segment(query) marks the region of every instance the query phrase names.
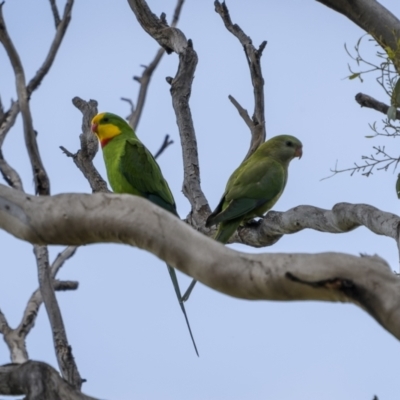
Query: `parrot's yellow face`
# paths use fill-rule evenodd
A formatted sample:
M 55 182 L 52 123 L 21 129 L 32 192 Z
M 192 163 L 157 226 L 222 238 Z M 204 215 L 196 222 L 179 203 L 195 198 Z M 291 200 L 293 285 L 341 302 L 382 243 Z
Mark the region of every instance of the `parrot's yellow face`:
M 95 116 L 92 120 L 91 127 L 92 132 L 97 136 L 100 142 L 102 147 L 103 147 L 113 138 L 121 133 L 121 129 L 115 124 L 113 122 L 112 114 L 108 113 L 100 113 Z

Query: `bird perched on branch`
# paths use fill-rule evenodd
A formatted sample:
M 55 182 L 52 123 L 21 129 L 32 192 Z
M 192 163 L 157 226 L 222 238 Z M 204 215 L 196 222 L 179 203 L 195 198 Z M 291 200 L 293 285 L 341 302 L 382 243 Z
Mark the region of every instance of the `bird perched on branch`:
M 137 137 L 134 131 L 124 119 L 112 113 L 100 113 L 93 118 L 91 129 L 97 136 L 101 145 L 109 182 L 115 193 L 126 193 L 143 197 L 179 217 L 176 210 L 176 205 L 170 189 L 156 161 L 152 155 Z M 197 356 L 198 353 L 186 312 L 183 302 L 175 270 L 167 264 L 168 270 L 193 343 Z
M 272 138 L 259 146 L 256 151 L 235 170 L 228 181 L 223 195 L 219 203 L 206 222 L 207 227 L 219 225 L 214 239 L 222 243 L 226 244 L 239 226 L 256 217 L 261 217 L 273 207 L 282 194 L 288 179 L 288 165 L 293 158 L 302 156 L 302 143 L 295 137 L 288 135 L 281 135 Z M 194 279 L 183 297 L 184 302 L 188 299 L 196 281 Z

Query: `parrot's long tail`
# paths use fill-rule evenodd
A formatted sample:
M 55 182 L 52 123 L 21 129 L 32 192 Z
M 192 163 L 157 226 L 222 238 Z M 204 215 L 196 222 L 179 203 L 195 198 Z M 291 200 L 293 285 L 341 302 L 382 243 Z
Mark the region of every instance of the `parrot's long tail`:
M 190 336 L 196 353 L 198 357 L 199 355 L 197 348 L 191 329 L 182 298 L 176 274 L 175 269 L 167 264 L 168 271 L 170 275 L 175 291 L 179 303 L 182 311 L 184 315 L 186 322 L 190 335 Z
M 233 220 L 225 222 L 221 222 L 215 235 L 213 239 L 223 244 L 226 244 L 239 226 L 243 218 L 238 218 Z M 185 302 L 187 301 L 197 281 L 194 278 L 193 280 L 184 294 L 181 301 Z

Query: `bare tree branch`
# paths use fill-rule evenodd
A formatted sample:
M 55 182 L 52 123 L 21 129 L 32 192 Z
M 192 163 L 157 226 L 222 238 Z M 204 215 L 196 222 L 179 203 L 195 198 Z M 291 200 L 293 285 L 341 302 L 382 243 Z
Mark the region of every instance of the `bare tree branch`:
M 9 364 L 0 366 L 0 394 L 5 395 L 27 395 L 26 400 L 54 400 L 58 399 L 67 400 L 97 400 L 94 398 L 83 394 L 78 390 L 72 387 L 69 383 L 62 379 L 56 370 L 47 364 L 37 361 L 29 361 L 22 364 Z
M 261 62 L 261 57 L 267 42 L 263 41 L 258 49 L 255 48 L 250 37 L 246 35 L 238 25 L 232 23 L 228 9 L 224 1 L 222 4 L 218 1 L 214 1 L 215 10 L 221 17 L 226 27 L 240 42 L 243 46 L 250 71 L 253 88 L 254 98 L 254 110 L 251 127 L 249 121 L 243 109 L 235 99 L 231 95 L 229 98 L 238 110 L 240 114 L 250 128 L 252 136 L 249 150 L 244 159 L 247 159 L 257 149 L 260 144 L 264 142 L 266 138 L 265 117 L 264 90 L 264 80 L 262 75 Z
M 22 181 L 17 171 L 7 163 L 8 162 L 4 159 L 3 152 L 0 145 L 0 172 L 2 175 L 4 179 L 9 185 L 15 189 L 23 191 L 23 186 Z
M 48 260 L 48 253 L 47 246 L 34 245 L 34 251 L 38 266 L 38 273 L 40 286 L 40 290 L 53 332 L 53 338 L 58 364 L 63 376 L 70 383 L 79 390 L 82 384 L 82 380 L 79 373 L 73 356 L 71 347 L 68 343 L 66 332 L 61 313 L 55 294 L 53 287 Z
M 44 77 L 48 72 L 51 67 L 62 41 L 69 24 L 71 17 L 72 7 L 75 0 L 68 0 L 64 9 L 63 18 L 58 25 L 56 33 L 45 60 L 33 78 L 31 79 L 26 88 L 28 100 L 32 93 L 40 84 Z M 9 130 L 14 124 L 20 110 L 20 106 L 19 102 L 12 102 L 11 106 L 9 109 L 0 120 L 0 148 L 5 138 L 5 137 Z M 0 15 L 1 19 L 0 24 L 0 35 L 5 39 L 9 47 L 11 41 L 6 30 L 5 23 L 2 14 L 2 10 L 0 10 Z M 18 53 L 16 55 L 17 59 L 19 59 Z M 12 43 L 11 46 L 13 48 Z
M 10 352 L 10 358 L 13 363 L 22 363 L 28 361 L 29 357 L 26 347 L 26 338 L 30 331 L 33 327 L 41 304 L 42 304 L 42 298 L 40 290 L 38 288 L 30 298 L 28 302 L 21 322 L 17 328 L 13 329 L 9 326 L 3 313 L 0 310 L 0 333 L 3 333 L 4 340 L 7 345 Z M 53 282 L 54 290 L 59 291 L 72 290 L 76 290 L 78 286 L 78 283 L 73 281 L 61 281 L 55 280 Z
M 3 45 L 10 60 L 15 76 L 19 107 L 22 114 L 25 142 L 32 167 L 36 193 L 47 195 L 50 191 L 50 184 L 40 156 L 36 140 L 36 133 L 34 130 L 29 104 L 29 97 L 26 86 L 24 70 L 19 56 L 8 34 L 3 16 L 2 10 L 4 2 L 0 6 L 0 41 Z
M 388 10 L 376 0 L 354 0 L 350 1 L 344 0 L 317 0 L 317 1 L 334 10 L 342 14 L 348 18 L 361 28 L 374 37 L 374 39 L 384 48 L 389 47 L 396 53 L 396 57 L 393 61 L 398 72 L 400 73 L 400 50 L 398 47 L 398 41 L 400 38 L 400 21 Z
M 198 155 L 196 136 L 189 104 L 192 83 L 197 62 L 197 55 L 193 48 L 192 42 L 186 40 L 185 36 L 179 29 L 168 26 L 165 21 L 160 19 L 154 14 L 151 11 L 144 0 L 127 0 L 143 29 L 151 35 L 169 53 L 174 52 L 179 55 L 179 64 L 178 71 L 174 79 L 167 79 L 171 84 L 171 92 L 173 105 L 176 116 L 180 135 L 183 154 L 184 170 L 184 175 L 183 192 L 190 202 L 192 210 L 190 217 L 191 225 L 199 227 L 204 225 L 204 221 L 210 212 L 209 206 L 200 185 L 200 169 Z
M 383 235 L 394 239 L 398 247 L 400 246 L 400 238 L 398 230 L 400 226 L 400 219 L 397 215 L 382 211 L 370 205 L 362 204 L 339 203 L 334 206 L 332 210 L 327 210 L 312 206 L 302 205 L 291 209 L 285 212 L 269 211 L 266 216 L 258 222 L 249 224 L 240 228 L 232 239 L 232 242 L 237 242 L 256 247 L 270 246 L 277 242 L 283 235 L 295 233 L 307 228 L 323 232 L 336 233 L 343 233 L 351 231 L 361 226 L 364 226 L 374 233 L 379 235 Z
M 237 110 L 239 114 L 243 119 L 244 121 L 251 131 L 253 130 L 254 126 L 253 122 L 248 113 L 247 110 L 242 107 L 239 103 L 233 96 L 229 95 L 228 97 Z
M 62 19 L 57 25 L 56 21 L 56 33 L 50 47 L 46 58 L 34 77 L 30 81 L 27 86 L 27 90 L 28 96 L 39 86 L 44 77 L 48 72 L 52 65 L 59 49 L 65 34 L 70 22 L 74 0 L 68 0 L 65 5 Z M 50 0 L 51 4 L 55 1 L 54 0 Z
M 18 238 L 40 245 L 51 244 L 79 245 L 103 242 L 124 243 L 148 250 L 172 266 L 214 289 L 237 298 L 272 300 L 314 300 L 352 302 L 365 310 L 398 339 L 400 339 L 400 278 L 393 273 L 385 262 L 378 257 L 359 257 L 338 253 L 306 254 L 252 254 L 237 252 L 199 233 L 168 212 L 137 196 L 101 193 L 91 194 L 63 194 L 55 196 L 32 197 L 0 184 L 0 227 Z M 347 218 L 336 222 L 344 230 L 354 229 L 356 225 L 350 218 L 355 216 L 369 224 L 376 233 L 390 233 L 397 232 L 399 217 L 376 210 L 371 214 L 363 215 L 364 205 L 340 205 L 346 210 L 343 215 Z M 299 216 L 294 223 L 304 220 L 315 229 L 322 230 L 321 219 L 308 215 Z M 342 215 L 335 213 L 336 218 Z
M 166 149 L 167 148 L 174 143 L 174 141 L 169 139 L 169 135 L 167 134 L 165 137 L 163 142 L 159 150 L 155 153 L 154 158 L 157 159 Z
M 154 71 L 157 67 L 165 51 L 162 46 L 157 52 L 153 60 L 149 65 L 145 67 L 141 76 L 140 77 L 136 76 L 134 78 L 140 85 L 139 93 L 137 99 L 136 104 L 136 108 L 133 107 L 133 103 L 134 102 L 130 101 L 131 107 L 131 113 L 127 118 L 130 125 L 134 130 L 136 130 L 142 113 L 148 89 L 152 75 Z M 171 23 L 171 27 L 175 27 L 177 25 L 184 1 L 185 0 L 178 0 L 174 11 L 173 18 Z M 122 100 L 128 101 L 130 99 L 122 98 Z
M 80 136 L 80 140 L 81 148 L 78 152 L 74 154 L 70 152 L 62 146 L 60 146 L 61 150 L 69 157 L 72 157 L 74 162 L 89 182 L 93 192 L 109 192 L 107 184 L 93 165 L 92 161 L 98 150 L 98 141 L 91 131 L 91 120 L 97 113 L 97 101 L 93 100 L 85 101 L 78 97 L 74 97 L 72 101 L 75 107 L 79 109 L 83 115 L 82 120 L 82 132 Z
M 61 21 L 60 22 L 60 18 L 57 6 L 55 0 L 50 0 L 51 9 L 53 14 L 55 25 L 56 30 L 57 28 Z
M 388 111 L 389 107 L 389 106 L 375 99 L 368 95 L 362 93 L 358 93 L 355 97 L 356 102 L 362 107 L 364 107 L 371 108 L 380 112 L 386 115 Z M 397 119 L 400 120 L 400 111 L 397 111 L 396 116 Z
M 36 193 L 40 195 L 50 195 L 50 182 L 41 159 L 38 147 L 29 104 L 29 93 L 26 83 L 24 69 L 18 54 L 7 31 L 2 11 L 3 3 L 0 3 L 0 41 L 4 47 L 14 71 L 19 108 L 22 115 L 25 142 L 32 168 Z M 43 246 L 34 246 L 34 251 L 37 261 L 40 288 L 51 325 L 57 358 L 60 369 L 64 375 L 75 387 L 80 388 L 82 382 L 72 355 L 71 349 L 68 343 L 65 330 L 50 276 L 47 247 Z M 31 90 L 37 87 L 51 65 L 69 22 L 73 0 L 69 0 L 66 5 L 63 20 L 58 27 L 57 32 L 48 56 L 43 65 L 31 82 Z M 10 168 L 5 171 L 6 161 L 2 157 L 2 172 L 6 178 L 10 175 L 10 171 L 14 172 L 14 179 L 7 179 L 11 183 L 17 183 L 22 190 L 22 185 L 15 178 L 18 174 Z

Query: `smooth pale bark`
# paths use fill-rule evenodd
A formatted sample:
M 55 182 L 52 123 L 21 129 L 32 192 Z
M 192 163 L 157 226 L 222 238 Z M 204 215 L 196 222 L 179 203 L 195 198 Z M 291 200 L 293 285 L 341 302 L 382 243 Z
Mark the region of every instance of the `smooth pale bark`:
M 176 268 L 217 291 L 239 298 L 255 300 L 314 300 L 352 302 L 363 308 L 394 336 L 400 339 L 400 280 L 380 257 L 357 257 L 340 253 L 304 254 L 249 254 L 236 251 L 222 245 L 196 231 L 172 215 L 144 199 L 135 196 L 100 193 L 94 194 L 64 194 L 53 196 L 34 197 L 0 184 L 0 228 L 19 238 L 35 244 L 52 244 L 79 245 L 108 242 L 129 244 L 149 251 Z

